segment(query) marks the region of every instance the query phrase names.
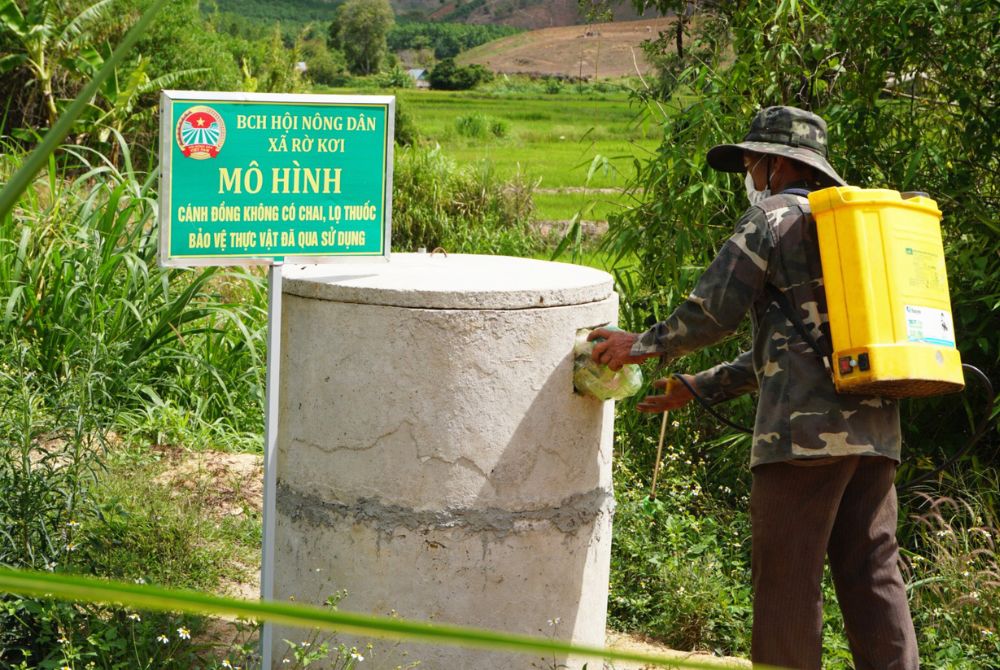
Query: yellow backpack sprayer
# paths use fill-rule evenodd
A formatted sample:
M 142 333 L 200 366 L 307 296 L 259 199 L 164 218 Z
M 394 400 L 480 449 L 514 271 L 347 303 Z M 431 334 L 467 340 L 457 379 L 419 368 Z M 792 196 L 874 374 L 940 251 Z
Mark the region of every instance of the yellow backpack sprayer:
M 940 225 L 941 214 L 934 200 L 921 194 L 906 198 L 893 190 L 834 187 L 810 193 L 808 197 L 816 223 L 833 347 L 832 374 L 838 392 L 867 394 L 892 398 L 921 397 L 961 391 L 964 387 L 962 364 L 956 346 Z

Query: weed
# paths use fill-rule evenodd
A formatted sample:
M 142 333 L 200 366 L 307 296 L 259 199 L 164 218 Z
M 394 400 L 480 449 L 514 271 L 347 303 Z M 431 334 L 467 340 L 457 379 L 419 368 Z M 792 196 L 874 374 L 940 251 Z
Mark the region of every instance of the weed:
M 977 668 L 990 666 L 1000 654 L 1000 639 L 996 624 L 1000 619 L 1000 566 L 996 551 L 1000 530 L 985 508 L 957 498 L 923 496 L 926 510 L 914 516 L 916 529 L 911 541 L 914 547 L 904 550 L 915 622 L 924 662 L 932 667 Z
M 484 139 L 490 136 L 497 138 L 502 138 L 507 136 L 509 129 L 507 122 L 502 119 L 492 117 L 481 114 L 476 113 L 467 115 L 458 116 L 455 121 L 457 131 L 461 136 L 476 139 Z

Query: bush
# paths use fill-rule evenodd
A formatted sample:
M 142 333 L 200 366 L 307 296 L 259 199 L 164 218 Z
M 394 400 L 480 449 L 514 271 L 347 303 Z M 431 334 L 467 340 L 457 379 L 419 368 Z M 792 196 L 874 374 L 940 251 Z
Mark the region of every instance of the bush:
M 509 127 L 506 121 L 494 118 L 490 120 L 489 129 L 492 135 L 497 138 L 502 138 L 507 136 Z
M 324 40 L 316 39 L 305 42 L 299 49 L 306 65 L 305 75 L 312 83 L 333 87 L 344 86 L 350 79 L 345 56 L 338 50 L 328 48 Z
M 442 154 L 439 148 L 415 146 L 397 151 L 394 173 L 393 218 L 393 250 L 412 251 L 422 247 L 429 250 L 440 246 L 450 252 L 476 253 L 530 256 L 542 250 L 542 242 L 530 227 L 534 183 L 529 183 L 519 176 L 507 181 L 500 179 L 490 164 L 460 167 Z
M 466 66 L 457 65 L 453 59 L 449 58 L 441 61 L 432 69 L 429 75 L 429 81 L 432 88 L 443 90 L 465 90 L 473 88 L 482 83 L 486 83 L 493 80 L 493 74 L 483 66 L 477 64 Z
M 484 138 L 487 133 L 487 123 L 485 115 L 479 114 L 457 116 L 455 122 L 458 133 L 463 136 L 473 138 Z
M 156 178 L 118 171 L 107 165 L 93 166 L 84 179 L 72 180 L 53 165 L 44 183 L 51 186 L 24 195 L 21 213 L 0 222 L 0 300 L 7 307 L 1 321 L 12 342 L 24 342 L 33 353 L 30 363 L 55 384 L 85 375 L 105 419 L 136 410 L 157 399 L 178 400 L 182 406 L 196 409 L 199 420 L 222 420 L 239 432 L 259 429 L 263 379 L 256 343 L 264 326 L 264 295 L 260 280 L 247 272 L 229 276 L 216 268 L 194 271 L 161 269 L 158 264 L 158 236 L 154 228 Z M 124 143 L 120 149 L 126 163 L 131 157 Z M 77 149 L 70 149 L 81 159 L 87 157 Z
M 382 72 L 374 78 L 379 88 L 391 89 L 396 88 L 413 88 L 415 85 L 413 80 L 409 75 L 407 71 L 397 64 L 392 69 Z
M 408 111 L 403 103 L 401 98 L 397 97 L 396 100 L 394 120 L 394 132 L 396 144 L 402 146 L 410 146 L 419 140 L 420 134 L 412 115 Z
M 478 113 L 456 117 L 455 121 L 457 131 L 461 136 L 477 139 L 483 139 L 491 135 L 497 138 L 502 138 L 507 135 L 509 126 L 506 121 Z

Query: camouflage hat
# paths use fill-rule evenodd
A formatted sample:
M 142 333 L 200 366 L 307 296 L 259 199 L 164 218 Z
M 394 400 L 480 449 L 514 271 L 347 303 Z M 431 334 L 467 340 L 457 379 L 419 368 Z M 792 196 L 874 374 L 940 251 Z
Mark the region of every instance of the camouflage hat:
M 708 151 L 707 158 L 709 165 L 716 170 L 727 172 L 746 172 L 742 157 L 744 150 L 765 154 L 784 156 L 813 167 L 821 173 L 821 180 L 827 185 L 846 186 L 845 182 L 827 161 L 827 127 L 824 120 L 811 112 L 793 107 L 777 106 L 766 108 L 757 113 L 751 122 L 750 129 L 743 141 L 738 144 L 719 144 Z

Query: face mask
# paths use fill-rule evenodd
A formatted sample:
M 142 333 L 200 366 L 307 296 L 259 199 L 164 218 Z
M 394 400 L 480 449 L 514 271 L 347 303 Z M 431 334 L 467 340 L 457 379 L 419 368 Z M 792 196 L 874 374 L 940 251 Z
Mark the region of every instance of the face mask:
M 751 175 L 748 171 L 745 178 L 745 183 L 747 196 L 751 206 L 756 205 L 757 204 L 771 195 L 770 190 L 771 189 L 757 190 Z

